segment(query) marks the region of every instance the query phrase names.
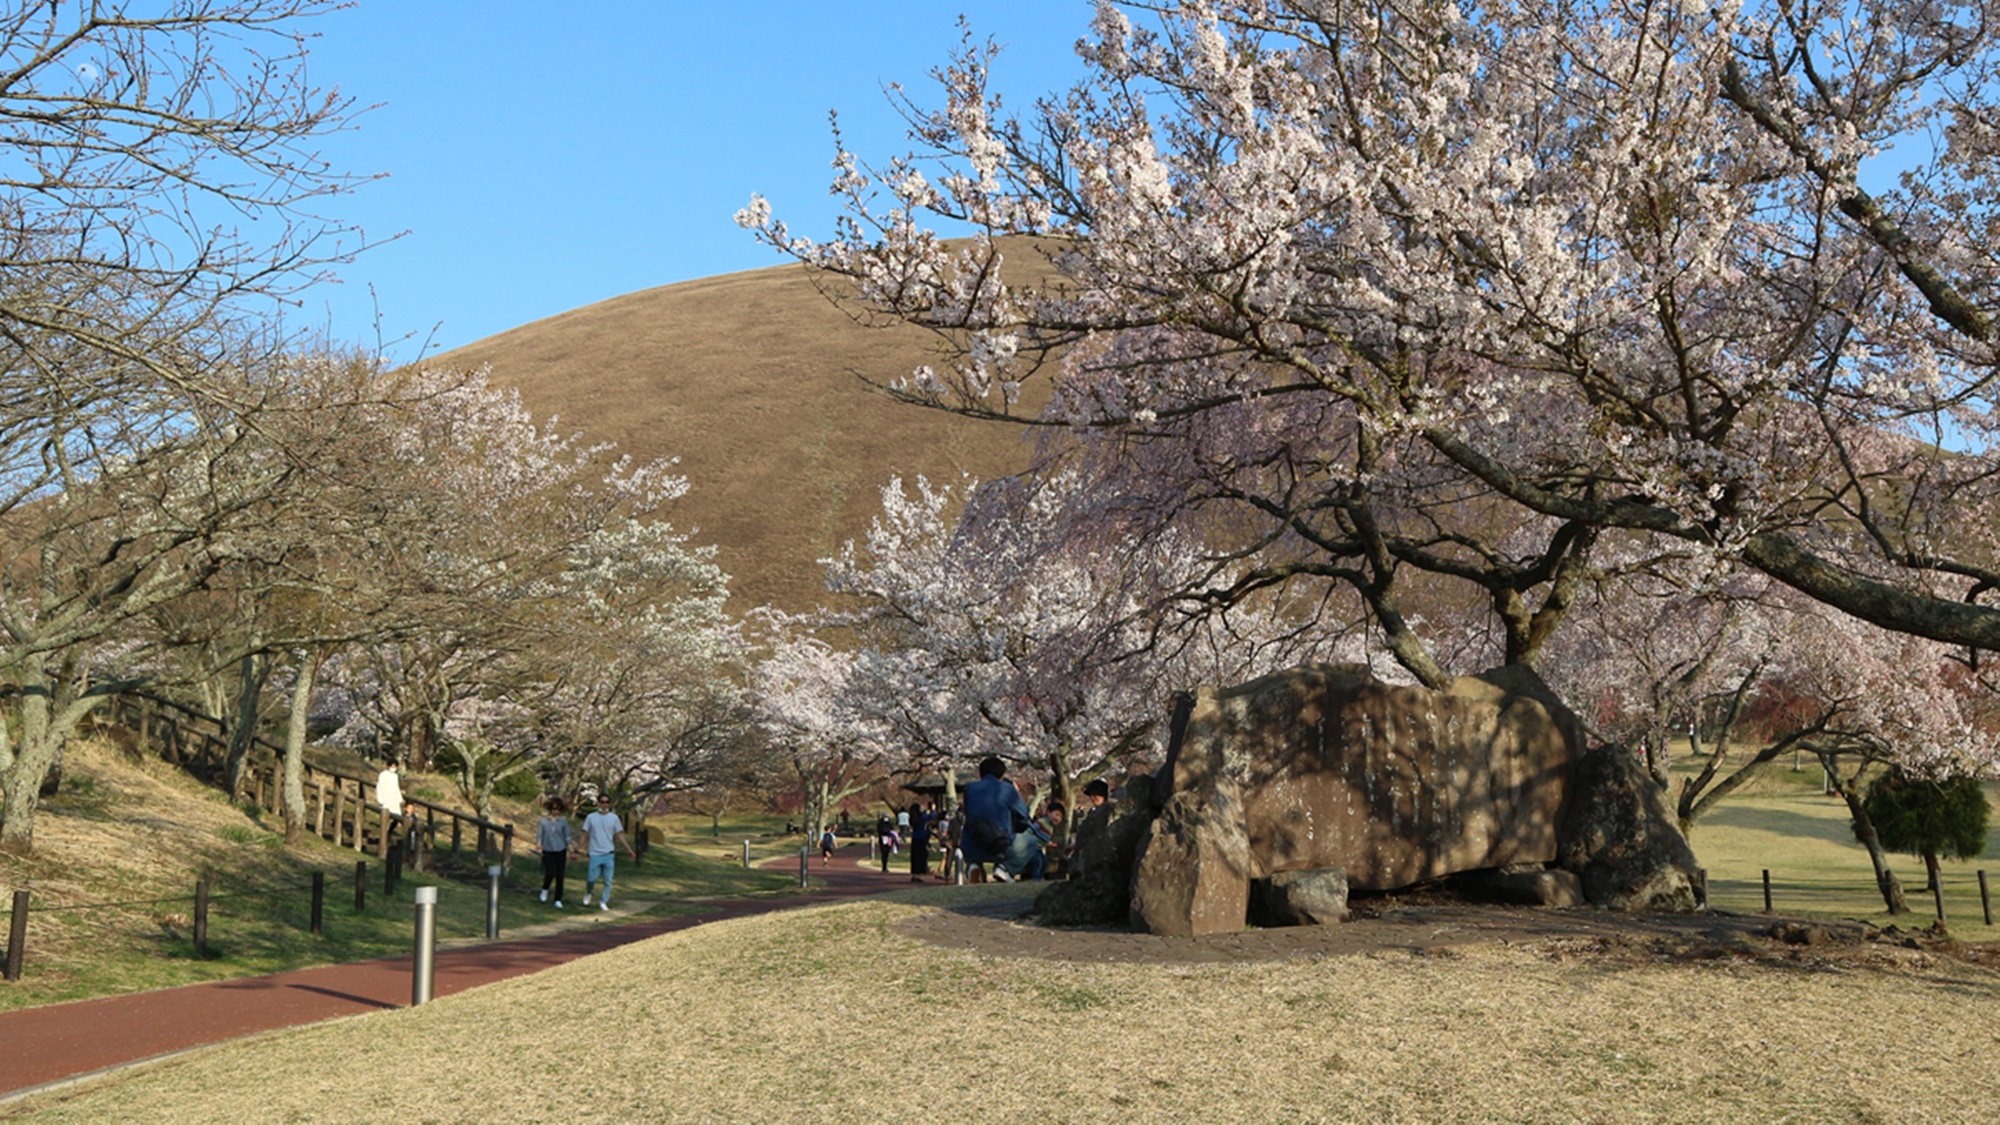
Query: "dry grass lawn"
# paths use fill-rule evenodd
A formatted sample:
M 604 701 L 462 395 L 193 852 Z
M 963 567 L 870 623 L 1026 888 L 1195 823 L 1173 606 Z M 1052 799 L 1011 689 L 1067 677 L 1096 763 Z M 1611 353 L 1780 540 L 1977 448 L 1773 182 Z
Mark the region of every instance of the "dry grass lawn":
M 1565 942 L 1230 965 L 1079 964 L 945 951 L 901 935 L 895 924 L 959 893 L 1021 894 L 1016 888 L 943 889 L 700 927 L 412 1009 L 373 1014 L 210 1050 L 12 1106 L 2 1113 L 46 1121 L 854 1121 L 892 1115 L 921 1095 L 927 1118 L 997 1120 L 1644 1122 L 1990 1121 L 2000 1092 L 2000 973 L 1907 950 L 1883 968 L 1808 962 L 1782 966 L 1725 959 L 1691 964 L 1602 959 Z

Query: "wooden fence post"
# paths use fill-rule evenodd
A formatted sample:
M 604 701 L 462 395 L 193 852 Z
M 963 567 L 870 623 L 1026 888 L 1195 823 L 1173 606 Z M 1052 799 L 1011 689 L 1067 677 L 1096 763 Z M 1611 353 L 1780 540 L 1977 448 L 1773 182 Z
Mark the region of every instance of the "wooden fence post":
M 325 872 L 316 870 L 312 873 L 311 888 L 311 902 L 309 932 L 315 935 L 323 935 L 323 925 L 325 888 Z
M 334 786 L 334 808 L 332 841 L 337 848 L 343 844 L 343 830 L 346 811 L 345 787 L 343 782 L 336 778 Z
M 23 968 L 28 917 L 30 891 L 18 888 L 13 894 L 12 911 L 5 962 L 4 976 L 7 981 L 17 981 L 21 979 Z
M 326 790 L 324 780 L 314 778 L 315 793 L 314 836 L 323 838 L 325 834 Z
M 461 849 L 461 839 L 462 819 L 454 814 L 452 818 L 452 851 L 457 854 Z
M 197 958 L 206 959 L 208 952 L 207 938 L 210 889 L 209 879 L 205 876 L 197 881 L 195 893 L 193 922 L 192 929 L 194 949 Z

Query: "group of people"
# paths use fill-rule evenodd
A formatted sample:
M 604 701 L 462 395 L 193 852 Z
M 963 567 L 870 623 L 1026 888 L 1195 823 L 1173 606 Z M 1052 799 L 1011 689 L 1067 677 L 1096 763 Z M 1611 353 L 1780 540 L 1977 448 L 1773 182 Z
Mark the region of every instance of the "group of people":
M 608 912 L 615 869 L 615 852 L 620 846 L 636 862 L 637 854 L 608 796 L 598 795 L 595 810 L 584 817 L 580 833 L 573 829 L 567 817 L 568 805 L 561 797 L 549 797 L 544 803 L 544 815 L 537 824 L 537 835 L 542 857 L 543 882 L 539 901 L 550 903 L 562 910 L 568 860 L 572 858 L 587 858 L 584 907 L 596 903 L 601 911 Z M 377 775 L 374 799 L 384 809 L 400 815 L 400 824 L 408 833 L 411 854 L 419 848 L 417 806 L 402 795 L 398 764 L 391 759 Z
M 910 881 L 920 882 L 931 873 L 933 850 L 947 860 L 942 875 L 949 877 L 953 851 L 969 869 L 990 870 L 1000 880 L 1053 878 L 1066 874 L 1069 846 L 1063 831 L 1069 812 L 1061 802 L 1050 802 L 1039 816 L 1033 814 L 1017 786 L 1007 778 L 1006 762 L 991 755 L 980 762 L 979 779 L 966 787 L 958 811 L 949 817 L 940 815 L 934 804 L 913 803 L 892 818 L 886 812 L 877 818 L 874 830 L 884 871 L 906 843 L 910 849 Z M 1107 803 L 1111 791 L 1101 778 L 1085 786 L 1083 813 Z M 838 840 L 834 826 L 826 825 L 818 842 L 823 865 L 830 864 Z
M 595 810 L 584 817 L 580 835 L 572 830 L 566 802 L 560 797 L 549 797 L 544 803 L 545 814 L 538 823 L 537 835 L 542 857 L 543 883 L 539 900 L 549 902 L 553 888 L 553 906 L 562 910 L 567 862 L 580 851 L 587 859 L 584 907 L 591 906 L 594 894 L 599 909 L 608 913 L 615 868 L 615 852 L 620 845 L 635 862 L 638 856 L 608 796 L 598 795 Z

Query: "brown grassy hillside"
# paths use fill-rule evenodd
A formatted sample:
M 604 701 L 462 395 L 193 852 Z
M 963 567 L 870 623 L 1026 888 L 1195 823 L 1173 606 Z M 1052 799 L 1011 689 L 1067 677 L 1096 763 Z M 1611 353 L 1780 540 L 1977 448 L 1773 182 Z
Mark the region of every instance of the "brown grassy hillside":
M 628 294 L 507 331 L 442 356 L 440 363 L 490 366 L 495 382 L 517 387 L 536 416 L 558 415 L 563 425 L 643 458 L 676 456 L 693 487 L 673 521 L 719 547 L 721 564 L 734 576 L 732 608 L 739 612 L 766 602 L 797 611 L 821 602 L 824 588 L 816 560 L 863 533 L 879 505 L 879 489 L 893 474 L 948 479 L 966 471 L 987 479 L 1023 468 L 1028 453 L 1020 427 L 979 423 L 892 402 L 862 380 L 886 381 L 934 358 L 935 340 L 909 328 L 860 325 L 823 297 L 804 268 L 793 265 L 720 276 Z M 1040 262 L 1025 245 L 1017 260 Z

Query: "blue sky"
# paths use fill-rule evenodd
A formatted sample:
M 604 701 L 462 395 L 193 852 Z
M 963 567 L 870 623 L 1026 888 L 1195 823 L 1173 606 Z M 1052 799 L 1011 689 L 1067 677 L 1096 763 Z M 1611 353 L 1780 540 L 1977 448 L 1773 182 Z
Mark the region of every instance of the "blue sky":
M 399 359 L 413 359 L 422 340 L 447 349 L 527 322 L 634 290 L 780 262 L 731 221 L 752 192 L 762 192 L 800 234 L 831 231 L 829 110 L 838 109 L 850 147 L 872 160 L 905 150 L 901 126 L 880 88 L 900 81 L 926 104 L 936 104 L 928 74 L 959 41 L 958 15 L 969 17 L 975 34 L 1004 44 L 995 84 L 1019 107 L 1081 73 L 1072 44 L 1088 31 L 1090 0 L 958 0 L 948 3 L 847 0 L 767 2 L 448 2 L 444 0 L 362 0 L 356 7 L 309 21 L 312 79 L 375 107 L 324 149 L 339 168 L 388 176 L 329 206 L 328 212 L 361 225 L 371 239 L 409 232 L 340 269 L 341 284 L 309 290 L 297 315 L 341 339 L 373 342 L 378 304 L 383 336 Z

